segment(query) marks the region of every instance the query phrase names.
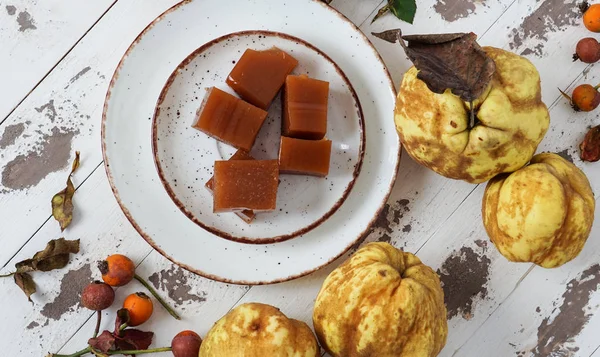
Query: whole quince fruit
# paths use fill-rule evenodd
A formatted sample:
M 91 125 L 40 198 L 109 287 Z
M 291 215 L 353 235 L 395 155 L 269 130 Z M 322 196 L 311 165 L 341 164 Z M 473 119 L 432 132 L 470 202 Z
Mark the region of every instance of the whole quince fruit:
M 473 115 L 471 116 L 471 104 L 462 100 L 448 89 L 442 94 L 433 93 L 424 82 L 417 78 L 418 71 L 414 66 L 405 73 L 397 98 L 395 113 L 395 123 L 405 149 L 414 160 L 444 176 L 474 183 L 484 182 L 501 173 L 512 172 L 522 167 L 530 160 L 549 127 L 549 112 L 541 99 L 540 76 L 533 64 L 525 58 L 501 49 L 490 47 L 482 47 L 486 54 L 494 61 L 496 68 L 491 80 L 482 95 L 473 102 Z
M 556 154 L 547 153 L 534 156 L 530 165 L 508 175 L 501 175 L 489 181 L 484 195 L 482 213 L 484 225 L 490 238 L 502 255 L 511 261 L 520 262 L 531 262 L 546 268 L 557 267 L 575 258 L 581 251 L 590 233 L 594 218 L 595 202 L 590 184 L 584 173 L 571 163 Z
M 317 357 L 319 350 L 315 336 L 307 324 L 297 320 L 287 318 L 279 309 L 269 305 L 257 303 L 247 303 L 233 309 L 213 326 L 202 343 L 200 350 L 199 357 L 309 357 Z
M 403 252 L 386 243 L 370 243 L 361 248 L 348 260 L 330 274 L 326 279 L 316 300 L 313 316 L 314 328 L 322 347 L 333 357 L 364 356 L 391 357 L 404 357 L 415 356 L 423 357 L 436 356 L 445 344 L 447 336 L 447 314 L 444 302 L 444 295 L 437 274 L 429 267 L 423 264 L 415 255 Z

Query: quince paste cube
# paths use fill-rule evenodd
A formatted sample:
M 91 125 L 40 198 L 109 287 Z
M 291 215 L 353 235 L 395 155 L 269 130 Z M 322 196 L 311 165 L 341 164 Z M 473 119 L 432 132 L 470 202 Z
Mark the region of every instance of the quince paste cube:
M 253 210 L 242 210 L 233 212 L 244 221 L 249 224 L 253 221 L 256 215 Z M 228 160 L 254 160 L 254 158 L 248 153 L 242 150 L 237 150 L 232 157 Z M 205 186 L 213 195 L 214 179 L 214 175 L 206 182 Z
M 244 210 L 263 211 L 273 211 L 276 207 L 277 192 L 279 181 L 279 166 L 277 160 L 231 160 L 227 161 L 216 161 L 214 167 L 214 198 L 213 211 L 216 213 Z
M 279 157 L 280 174 L 303 174 L 324 177 L 329 173 L 331 150 L 332 142 L 329 140 L 308 140 L 285 137 L 281 137 Z
M 327 129 L 327 119 L 329 88 L 329 83 L 324 81 L 310 78 L 305 75 L 298 76 L 288 76 L 284 87 L 283 104 L 282 136 L 304 139 L 319 140 L 325 136 Z
M 258 107 L 266 110 L 282 87 L 287 77 L 298 64 L 297 60 L 285 52 L 275 47 L 268 50 L 260 51 L 247 49 L 234 67 L 225 82 L 242 98 L 248 102 Z
M 255 141 L 257 135 L 267 116 L 267 112 L 215 87 L 209 89 L 202 104 L 197 113 L 197 120 L 192 126 L 208 135 L 226 143 L 236 148 L 250 151 Z

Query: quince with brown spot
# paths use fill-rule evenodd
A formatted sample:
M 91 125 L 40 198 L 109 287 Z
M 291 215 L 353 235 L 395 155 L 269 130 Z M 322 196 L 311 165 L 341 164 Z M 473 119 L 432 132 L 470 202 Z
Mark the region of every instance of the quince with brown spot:
M 405 149 L 412 158 L 421 164 L 446 177 L 474 183 L 484 182 L 501 173 L 512 172 L 522 167 L 530 160 L 548 129 L 550 120 L 547 108 L 541 99 L 540 76 L 534 65 L 526 58 L 498 48 L 482 47 L 486 54 L 494 61 L 496 69 L 486 89 L 472 104 L 475 115 L 471 116 L 471 103 L 465 101 L 448 89 L 441 94 L 431 92 L 426 83 L 416 77 L 419 72 L 414 66 L 405 73 L 398 95 L 395 111 L 395 123 Z
M 286 317 L 279 309 L 269 305 L 257 303 L 247 303 L 235 308 L 217 322 L 211 329 L 202 343 L 200 350 L 199 357 L 309 357 L 319 357 L 319 351 L 316 339 L 312 331 L 306 323 Z
M 589 182 L 584 173 L 573 164 L 556 154 L 545 153 L 534 156 L 529 165 L 509 175 L 501 175 L 492 179 L 488 184 L 484 195 L 482 212 L 484 225 L 491 240 L 503 256 L 513 262 L 531 262 L 546 268 L 552 268 L 560 266 L 575 258 L 581 251 L 590 234 L 594 219 L 595 199 Z
M 415 255 L 403 252 L 386 243 L 370 243 L 361 248 L 348 260 L 330 274 L 326 279 L 316 300 L 313 316 L 314 327 L 321 346 L 333 357 L 362 356 L 393 357 L 436 357 L 445 344 L 448 332 L 446 308 L 444 304 L 444 294 L 437 274 L 429 267 L 423 264 Z

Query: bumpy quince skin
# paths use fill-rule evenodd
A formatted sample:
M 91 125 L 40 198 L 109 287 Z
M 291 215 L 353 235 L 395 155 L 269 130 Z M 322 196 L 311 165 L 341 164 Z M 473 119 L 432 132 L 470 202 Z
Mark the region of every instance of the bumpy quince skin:
M 333 357 L 429 357 L 436 356 L 444 346 L 447 336 L 447 314 L 444 302 L 444 296 L 439 279 L 435 272 L 412 254 L 403 252 L 386 243 L 370 243 L 359 250 L 348 260 L 330 274 L 326 279 L 316 300 L 313 316 L 314 327 L 322 347 Z
M 201 346 L 199 357 L 317 357 L 319 352 L 316 338 L 307 324 L 300 321 L 288 318 L 276 308 L 269 305 L 257 303 L 248 303 L 236 307 L 214 325 L 208 333 Z
M 532 158 L 531 164 L 509 175 L 501 175 L 490 180 L 485 191 L 482 210 L 484 225 L 490 238 L 502 255 L 514 262 L 532 262 L 543 267 L 550 268 L 559 266 L 575 258 L 581 251 L 590 233 L 594 218 L 595 202 L 590 184 L 584 173 L 571 163 L 556 154 L 538 154 Z
M 496 63 L 496 70 L 486 91 L 473 104 L 476 112 L 477 124 L 471 127 L 469 105 L 447 89 L 442 95 L 430 91 L 425 83 L 417 78 L 418 71 L 414 66 L 405 73 L 398 95 L 395 112 L 395 123 L 405 149 L 412 158 L 423 165 L 446 177 L 477 183 L 486 181 L 500 173 L 511 172 L 525 165 L 531 158 L 549 127 L 549 114 L 547 108 L 541 100 L 540 78 L 538 72 L 532 63 L 526 59 L 513 53 L 498 48 L 484 47 L 484 51 Z

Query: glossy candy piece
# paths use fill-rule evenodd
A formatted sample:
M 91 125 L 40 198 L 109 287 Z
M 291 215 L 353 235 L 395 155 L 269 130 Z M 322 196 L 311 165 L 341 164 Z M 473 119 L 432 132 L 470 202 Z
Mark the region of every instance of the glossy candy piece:
M 329 88 L 329 83 L 324 81 L 310 78 L 305 75 L 298 76 L 288 76 L 284 87 L 283 106 L 282 135 L 284 136 L 303 139 L 318 140 L 322 139 L 326 135 L 327 127 L 327 119 Z
M 253 221 L 256 215 L 252 210 L 243 210 L 234 212 L 236 215 L 249 224 Z M 237 150 L 235 154 L 228 160 L 255 160 L 250 154 L 242 150 Z M 206 182 L 205 186 L 212 194 L 214 185 L 214 175 Z
M 332 142 L 326 139 L 320 140 L 308 140 L 285 137 L 281 137 L 279 157 L 280 171 L 281 174 L 302 174 L 323 177 L 327 176 L 329 172 Z
M 239 149 L 250 151 L 255 141 L 256 137 L 266 118 L 267 112 L 215 87 L 209 89 L 202 104 L 197 113 L 197 119 L 192 126 L 208 135 Z
M 298 64 L 297 60 L 285 52 L 275 47 L 264 51 L 259 51 L 247 49 L 234 67 L 227 79 L 226 82 L 239 96 L 248 102 L 258 107 L 266 110 L 282 87 L 287 77 Z
M 236 211 L 247 209 L 257 211 L 273 211 L 276 207 L 277 192 L 279 181 L 279 166 L 277 160 L 230 160 L 228 161 L 216 161 L 214 167 L 214 193 L 213 210 L 215 213 Z

